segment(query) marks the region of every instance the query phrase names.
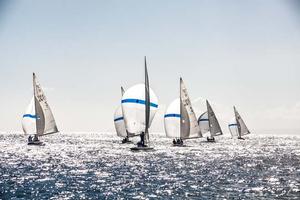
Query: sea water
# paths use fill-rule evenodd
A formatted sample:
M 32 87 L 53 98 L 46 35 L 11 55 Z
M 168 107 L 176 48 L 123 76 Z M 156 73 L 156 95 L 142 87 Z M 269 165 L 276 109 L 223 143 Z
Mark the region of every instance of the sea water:
M 156 151 L 148 152 L 133 152 L 129 150 L 135 144 L 121 144 L 121 139 L 115 136 L 115 133 L 59 133 L 40 138 L 47 144 L 43 146 L 27 146 L 25 135 L 14 133 L 1 133 L 0 138 L 0 199 L 300 199 L 300 137 L 294 136 L 286 136 L 276 137 L 251 135 L 245 140 L 237 140 L 226 137 L 217 137 L 215 143 L 207 143 L 204 138 L 185 141 L 186 147 L 171 147 L 172 140 L 164 138 L 163 134 L 151 134 L 151 142 Z M 132 141 L 138 141 L 138 137 Z

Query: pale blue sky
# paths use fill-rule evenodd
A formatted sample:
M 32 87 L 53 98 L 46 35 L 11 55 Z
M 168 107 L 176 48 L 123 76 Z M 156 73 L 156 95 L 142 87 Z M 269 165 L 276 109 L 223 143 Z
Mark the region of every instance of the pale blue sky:
M 182 76 L 187 86 L 191 99 L 208 99 L 212 102 L 223 126 L 233 116 L 232 105 L 236 105 L 241 114 L 245 119 L 250 129 L 259 131 L 265 129 L 300 129 L 300 4 L 295 0 L 251 0 L 247 1 L 231 0 L 163 1 L 157 0 L 149 1 L 133 0 L 127 1 L 39 0 L 13 1 L 0 2 L 0 59 L 1 101 L 0 108 L 1 116 L 0 131 L 21 130 L 21 117 L 31 97 L 31 73 L 35 71 L 43 87 L 60 129 L 66 131 L 99 131 L 114 130 L 112 116 L 120 100 L 120 86 L 127 88 L 143 80 L 143 56 L 147 55 L 151 86 L 158 96 L 161 107 L 152 127 L 154 131 L 163 131 L 162 116 L 165 106 L 178 97 L 179 77 Z M 205 110 L 202 101 L 195 101 L 195 109 L 198 114 Z

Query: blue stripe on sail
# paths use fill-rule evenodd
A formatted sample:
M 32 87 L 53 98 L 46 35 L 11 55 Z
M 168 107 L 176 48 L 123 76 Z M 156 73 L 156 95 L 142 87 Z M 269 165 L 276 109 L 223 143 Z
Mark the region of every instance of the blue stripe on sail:
M 233 126 L 237 126 L 237 124 L 230 124 L 228 125 L 229 127 Z
M 209 119 L 199 119 L 201 120 L 197 120 L 200 121 L 209 121 Z
M 182 116 L 179 114 L 168 114 L 164 115 L 164 118 L 172 117 L 176 117 L 180 118 Z
M 125 119 L 122 117 L 120 117 L 113 120 L 116 121 L 114 122 L 119 121 Z
M 122 103 L 131 103 L 144 104 L 145 106 L 145 100 L 135 99 L 125 99 L 120 102 Z M 150 101 L 150 106 L 153 107 L 158 108 L 158 105 L 154 103 L 151 103 Z
M 24 118 L 28 117 L 26 118 L 32 118 L 37 119 L 37 117 L 38 116 L 29 114 L 24 114 L 23 117 Z

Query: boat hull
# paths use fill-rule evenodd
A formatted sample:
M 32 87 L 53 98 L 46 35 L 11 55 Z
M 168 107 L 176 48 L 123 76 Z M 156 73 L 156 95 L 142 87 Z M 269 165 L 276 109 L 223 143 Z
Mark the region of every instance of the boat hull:
M 207 138 L 207 142 L 215 142 L 215 138 Z
M 43 146 L 46 144 L 40 141 L 31 141 L 33 142 L 28 142 L 28 145 Z
M 132 144 L 134 142 L 130 141 L 125 141 L 123 139 L 121 143 L 124 144 Z
M 182 144 L 172 144 L 173 147 L 186 147 L 186 145 Z
M 152 151 L 155 149 L 152 147 L 134 147 L 130 148 L 132 151 Z

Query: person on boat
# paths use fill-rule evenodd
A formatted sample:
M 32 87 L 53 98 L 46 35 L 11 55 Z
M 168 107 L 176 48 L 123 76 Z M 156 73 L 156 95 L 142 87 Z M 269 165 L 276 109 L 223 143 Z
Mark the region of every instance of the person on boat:
M 32 138 L 31 134 L 28 138 L 28 141 L 29 143 L 32 142 Z
M 145 138 L 145 133 L 143 131 L 140 135 L 141 139 L 141 146 L 145 147 L 143 146 L 145 146 L 144 140 Z
M 174 138 L 173 140 L 173 145 L 177 144 L 176 143 L 176 140 Z
M 180 144 L 183 145 L 183 141 L 180 137 Z
M 34 139 L 33 140 L 34 142 L 39 141 L 38 136 L 36 135 L 34 135 Z

